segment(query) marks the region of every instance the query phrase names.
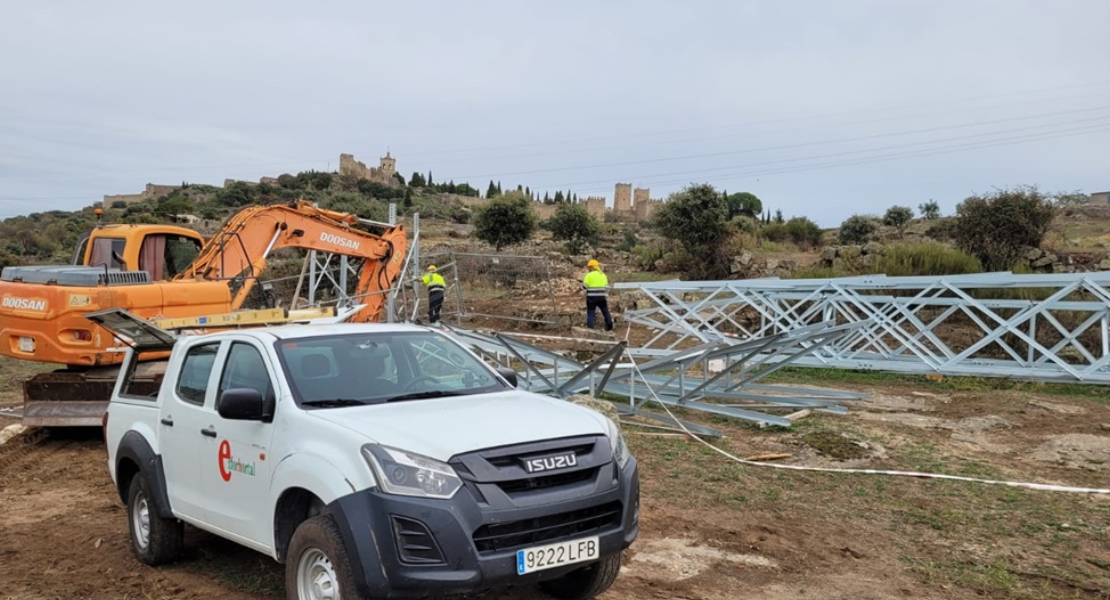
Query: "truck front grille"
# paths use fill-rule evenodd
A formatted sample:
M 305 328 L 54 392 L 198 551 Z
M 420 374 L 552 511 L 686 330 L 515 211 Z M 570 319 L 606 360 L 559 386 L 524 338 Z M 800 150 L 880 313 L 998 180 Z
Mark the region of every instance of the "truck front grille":
M 599 468 L 595 467 L 583 470 L 509 481 L 501 482 L 497 484 L 504 492 L 511 495 L 517 493 L 572 485 L 593 480 Z
M 481 526 L 473 535 L 474 544 L 479 553 L 489 553 L 522 548 L 581 536 L 620 526 L 622 515 L 622 505 L 620 501 L 614 501 L 609 503 L 584 509 L 511 522 Z

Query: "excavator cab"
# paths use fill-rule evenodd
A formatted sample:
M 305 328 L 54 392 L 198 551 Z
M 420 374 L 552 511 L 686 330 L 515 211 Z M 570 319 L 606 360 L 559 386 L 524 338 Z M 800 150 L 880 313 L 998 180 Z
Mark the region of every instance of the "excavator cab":
M 151 281 L 170 280 L 184 271 L 196 258 L 205 242 L 200 234 L 190 229 L 166 225 L 113 225 L 99 226 L 89 234 L 79 239 L 72 260 L 72 264 L 117 269 L 124 271 L 145 271 L 149 273 Z

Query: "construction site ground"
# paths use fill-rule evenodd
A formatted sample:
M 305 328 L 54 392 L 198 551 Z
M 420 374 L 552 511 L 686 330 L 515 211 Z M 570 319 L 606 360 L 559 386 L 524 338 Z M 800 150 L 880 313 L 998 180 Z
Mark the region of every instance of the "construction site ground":
M 1030 599 L 1110 599 L 1110 495 L 1037 491 L 1011 487 L 882 475 L 788 471 L 736 464 L 701 443 L 667 432 L 626 424 L 629 444 L 640 462 L 643 504 L 641 537 L 625 556 L 623 574 L 603 599 L 626 600 L 652 598 L 861 600 L 1009 598 Z M 726 436 L 711 443 L 740 457 L 771 454 L 789 455 L 767 463 L 837 468 L 895 469 L 1100 488 L 1110 487 L 1110 405 L 1103 387 L 1049 386 L 966 379 L 942 380 L 799 369 L 781 376 L 794 382 L 871 392 L 870 400 L 852 406 L 848 416 L 813 414 L 789 429 L 766 428 L 698 413 L 682 415 L 720 429 Z M 109 479 L 99 430 L 31 429 L 0 447 L 0 600 L 35 600 L 89 598 L 182 599 L 262 599 L 283 597 L 283 569 L 266 556 L 189 528 L 186 557 L 175 564 L 155 569 L 138 563 L 129 546 L 125 511 Z M 1 405 L 19 403 L 19 381 L 45 366 L 7 361 L 0 363 Z M 490 595 L 495 599 L 542 597 L 530 589 Z

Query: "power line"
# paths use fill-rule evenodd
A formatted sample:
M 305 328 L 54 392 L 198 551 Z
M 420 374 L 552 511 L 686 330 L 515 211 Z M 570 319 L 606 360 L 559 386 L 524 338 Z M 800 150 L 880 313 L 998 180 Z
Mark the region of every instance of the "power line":
M 557 141 L 538 142 L 519 144 L 468 148 L 408 154 L 407 157 L 432 156 L 446 154 L 468 152 L 480 152 L 492 150 L 505 150 L 549 145 L 578 144 L 599 141 L 626 139 L 735 127 L 762 125 L 826 118 L 831 118 L 861 114 L 935 106 L 947 104 L 955 104 L 1073 89 L 1103 87 L 1110 85 L 1110 81 L 1099 82 L 1012 92 L 960 99 L 938 101 L 897 106 L 861 109 L 816 115 L 791 117 L 752 123 L 719 124 L 690 128 L 666 130 L 589 138 L 580 138 Z
M 799 148 L 821 145 L 827 145 L 899 136 L 984 126 L 1010 122 L 1023 121 L 1041 118 L 1110 110 L 1110 106 L 1099 107 L 1000 119 L 893 132 L 811 142 L 806 142 L 718 152 L 627 161 L 612 163 L 520 171 L 496 174 L 461 175 L 454 178 L 461 179 L 496 177 L 502 177 L 615 167 L 716 157 Z

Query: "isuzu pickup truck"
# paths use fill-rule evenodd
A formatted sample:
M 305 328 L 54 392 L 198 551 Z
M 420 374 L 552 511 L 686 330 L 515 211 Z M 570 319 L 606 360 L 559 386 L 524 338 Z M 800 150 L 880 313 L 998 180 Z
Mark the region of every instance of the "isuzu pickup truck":
M 104 421 L 109 470 L 127 510 L 132 547 L 140 561 L 153 566 L 175 560 L 183 550 L 185 523 L 262 552 L 285 564 L 287 596 L 292 599 L 415 598 L 535 585 L 557 599 L 589 599 L 610 587 L 618 575 L 622 553 L 637 537 L 639 505 L 638 469 L 616 425 L 600 413 L 554 398 L 518 390 L 512 370 L 493 369 L 445 332 L 412 325 L 294 325 L 172 337 L 141 325 L 121 328 L 131 342 Z M 172 349 L 161 386 L 153 395 L 130 389 L 142 355 Z

